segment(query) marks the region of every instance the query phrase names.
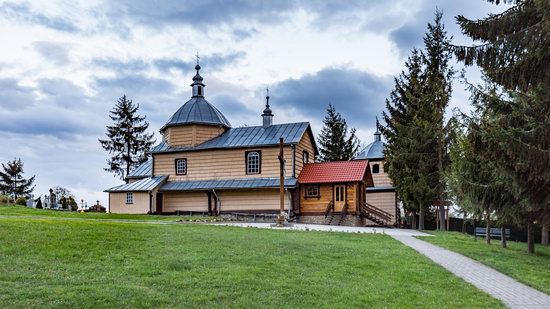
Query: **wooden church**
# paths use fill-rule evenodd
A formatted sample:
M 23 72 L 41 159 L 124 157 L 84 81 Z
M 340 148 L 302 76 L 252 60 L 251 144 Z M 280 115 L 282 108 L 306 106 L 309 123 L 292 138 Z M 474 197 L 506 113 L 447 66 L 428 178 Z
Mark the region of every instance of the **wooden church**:
M 284 185 L 285 193 L 284 208 L 289 217 L 299 222 L 326 224 L 369 225 L 395 225 L 398 221 L 397 202 L 388 177 L 383 171 L 382 145 L 379 134 L 374 143 L 361 152 L 356 161 L 315 163 L 314 158 L 319 154 L 310 124 L 306 122 L 274 124 L 268 95 L 262 117 L 262 125 L 233 128 L 224 115 L 213 105 L 205 99 L 205 86 L 197 63 L 196 74 L 193 78 L 191 99 L 181 106 L 160 130 L 163 141 L 152 149 L 150 159 L 132 171 L 127 178 L 127 183 L 106 190 L 109 194 L 109 211 L 113 213 L 125 213 L 140 214 L 206 213 L 210 215 L 231 214 L 278 214 L 280 209 L 279 188 L 279 138 L 284 138 Z M 390 205 L 390 198 L 395 204 Z

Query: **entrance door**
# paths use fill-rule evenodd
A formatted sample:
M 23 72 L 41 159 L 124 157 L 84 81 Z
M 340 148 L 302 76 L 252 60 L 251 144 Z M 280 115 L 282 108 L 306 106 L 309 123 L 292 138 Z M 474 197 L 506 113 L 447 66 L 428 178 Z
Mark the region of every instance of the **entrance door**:
M 160 214 L 162 213 L 163 203 L 163 194 L 161 193 L 157 193 L 156 196 L 156 213 Z
M 344 185 L 335 185 L 334 188 L 334 211 L 336 212 L 340 212 L 343 208 L 346 201 L 346 186 Z

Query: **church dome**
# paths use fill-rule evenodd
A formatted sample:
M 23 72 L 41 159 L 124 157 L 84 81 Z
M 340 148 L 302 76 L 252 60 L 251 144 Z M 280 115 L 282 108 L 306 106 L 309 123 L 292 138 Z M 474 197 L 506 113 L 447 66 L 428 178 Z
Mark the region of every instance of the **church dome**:
M 362 150 L 360 152 L 355 158 L 355 160 L 367 159 L 370 160 L 379 159 L 383 159 L 384 157 L 383 151 L 384 149 L 384 145 L 382 141 L 374 141 L 368 145 Z
M 202 97 L 196 96 L 193 97 L 177 110 L 167 123 L 162 127 L 161 132 L 168 127 L 190 124 L 199 124 L 216 125 L 231 129 L 231 124 L 219 110 Z
M 193 82 L 190 86 L 192 87 L 192 95 L 191 99 L 178 109 L 165 125 L 160 130 L 162 133 L 168 127 L 185 125 L 190 124 L 202 124 L 220 126 L 227 128 L 231 128 L 231 124 L 229 122 L 221 112 L 204 98 L 204 89 L 205 85 L 202 83 L 203 79 L 199 72 L 201 68 L 198 62 L 198 55 L 197 57 L 196 74 L 193 78 Z

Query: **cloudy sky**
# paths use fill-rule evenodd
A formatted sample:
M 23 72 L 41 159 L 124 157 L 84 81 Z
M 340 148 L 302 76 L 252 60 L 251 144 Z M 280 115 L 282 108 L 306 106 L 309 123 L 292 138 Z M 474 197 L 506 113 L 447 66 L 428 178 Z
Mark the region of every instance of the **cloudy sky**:
M 265 88 L 269 87 L 275 122 L 310 121 L 316 133 L 320 130 L 325 107 L 331 102 L 357 131 L 364 145 L 372 140 L 375 116 L 382 112 L 385 99 L 392 87 L 392 78 L 402 70 L 404 60 L 411 48 L 422 45 L 422 36 L 437 7 L 444 11 L 446 25 L 456 44 L 471 44 L 461 34 L 453 19 L 457 14 L 478 18 L 504 10 L 506 6 L 493 6 L 482 0 L 457 0 L 271 1 L 154 1 L 148 0 L 72 1 L 0 1 L 0 108 L 0 163 L 19 157 L 24 161 L 27 176 L 36 174 L 37 195 L 43 194 L 52 186 L 59 185 L 69 188 L 80 200 L 107 202 L 107 195 L 101 191 L 121 182 L 103 170 L 107 156 L 96 141 L 104 136 L 105 126 L 109 123 L 108 112 L 119 97 L 125 94 L 136 102 L 158 136 L 158 130 L 178 108 L 190 98 L 195 54 L 199 51 L 207 99 L 221 110 L 234 126 L 262 124 L 260 116 L 264 104 Z M 457 80 L 451 106 L 468 110 L 467 94 Z M 474 68 L 468 74 L 475 80 L 478 74 Z

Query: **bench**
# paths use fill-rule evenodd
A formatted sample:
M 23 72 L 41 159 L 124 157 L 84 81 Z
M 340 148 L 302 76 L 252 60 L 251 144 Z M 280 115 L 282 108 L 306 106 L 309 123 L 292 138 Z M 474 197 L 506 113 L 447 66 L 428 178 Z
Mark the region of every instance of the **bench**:
M 502 232 L 501 228 L 490 228 L 490 237 L 493 238 L 502 238 Z M 486 228 L 484 227 L 475 227 L 475 231 L 474 234 L 476 241 L 478 236 L 481 237 L 486 237 Z M 510 239 L 510 229 L 505 229 L 505 235 L 506 239 Z

